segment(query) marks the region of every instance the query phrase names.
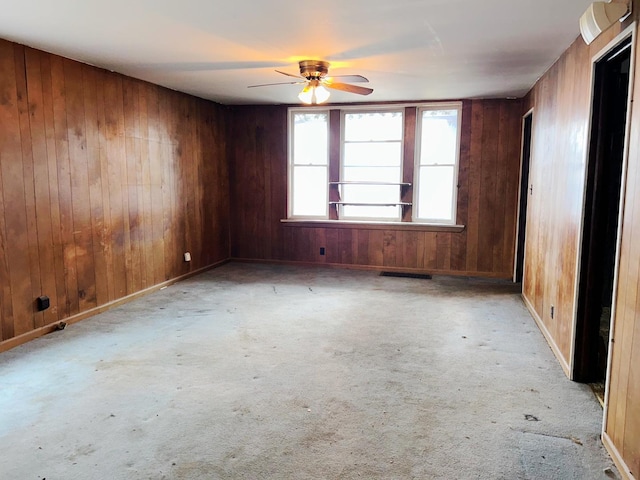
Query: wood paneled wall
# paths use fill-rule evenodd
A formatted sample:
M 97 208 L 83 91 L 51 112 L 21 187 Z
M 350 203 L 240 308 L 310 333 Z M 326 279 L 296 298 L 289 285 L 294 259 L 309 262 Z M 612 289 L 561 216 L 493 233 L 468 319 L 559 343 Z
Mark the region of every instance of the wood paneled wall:
M 225 109 L 219 105 L 26 47 L 0 40 L 0 340 L 4 341 L 114 301 L 228 258 L 229 254 L 229 215 Z M 36 312 L 35 299 L 42 294 L 50 297 L 51 307 L 43 312 Z M 183 262 L 183 252 L 191 251 L 192 263 Z
M 607 415 L 605 427 L 605 440 L 614 456 L 618 455 L 633 476 L 640 480 L 640 223 L 640 41 L 636 35 L 635 69 L 627 175 L 624 200 L 624 209 L 621 215 L 622 229 L 617 295 L 615 299 L 615 315 L 613 327 L 613 340 Z M 640 17 L 640 1 L 636 0 L 633 4 L 633 10 L 636 22 Z
M 552 345 L 567 374 L 569 374 L 575 299 L 577 254 L 579 245 L 582 212 L 588 119 L 590 108 L 590 53 L 580 37 L 536 85 L 529 98 L 534 107 L 529 199 L 528 206 L 523 294 L 538 315 L 552 340 Z M 551 318 L 551 306 L 554 306 L 554 319 Z
M 283 106 L 234 107 L 230 133 L 230 165 L 232 208 L 232 258 L 271 260 L 457 274 L 512 278 L 513 270 L 517 195 L 519 176 L 522 102 L 506 100 L 476 100 L 463 103 L 463 125 L 459 180 L 458 223 L 466 226 L 461 233 L 429 231 L 425 229 L 404 229 L 400 227 L 374 228 L 363 227 L 345 228 L 303 226 L 280 223 L 287 215 L 287 108 Z M 326 256 L 319 255 L 320 247 L 326 247 Z
M 533 194 L 529 199 L 523 294 L 566 372 L 570 375 L 575 310 L 578 254 L 581 236 L 581 225 L 590 118 L 592 57 L 602 50 L 631 20 L 622 25 L 617 24 L 587 47 L 580 37 L 538 82 L 525 100 L 525 109 L 534 107 L 533 137 L 530 182 L 533 186 Z M 622 216 L 622 242 L 617 297 L 615 301 L 614 338 L 608 395 L 608 407 L 603 439 L 622 472 L 640 479 L 640 361 L 640 241 L 640 131 L 640 77 L 638 73 L 640 58 L 636 58 L 634 100 L 631 113 L 632 124 L 625 198 Z M 640 2 L 635 0 L 633 9 L 636 19 L 640 10 Z M 549 314 L 552 304 L 555 308 L 554 318 Z

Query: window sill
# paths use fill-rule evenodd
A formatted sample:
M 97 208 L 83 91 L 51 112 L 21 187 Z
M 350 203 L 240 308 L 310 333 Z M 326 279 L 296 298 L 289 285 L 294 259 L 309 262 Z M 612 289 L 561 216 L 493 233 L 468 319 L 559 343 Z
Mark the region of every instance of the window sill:
M 333 228 L 344 229 L 363 228 L 371 230 L 387 230 L 410 231 L 447 232 L 458 233 L 464 231 L 465 225 L 434 224 L 430 223 L 406 222 L 381 222 L 359 221 L 329 220 L 284 219 L 280 222 L 285 226 L 290 227 L 323 228 Z

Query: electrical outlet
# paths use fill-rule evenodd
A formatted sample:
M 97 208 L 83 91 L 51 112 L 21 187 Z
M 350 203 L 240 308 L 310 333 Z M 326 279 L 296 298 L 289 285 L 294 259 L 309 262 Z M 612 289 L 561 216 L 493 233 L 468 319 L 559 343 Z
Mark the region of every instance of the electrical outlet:
M 36 299 L 37 307 L 38 311 L 43 311 L 49 308 L 50 304 L 50 300 L 48 296 L 41 296 Z
M 325 255 L 325 247 L 320 247 L 320 255 L 323 256 Z
M 184 255 L 184 261 L 186 262 L 190 262 L 191 260 L 191 256 L 190 252 L 185 252 Z

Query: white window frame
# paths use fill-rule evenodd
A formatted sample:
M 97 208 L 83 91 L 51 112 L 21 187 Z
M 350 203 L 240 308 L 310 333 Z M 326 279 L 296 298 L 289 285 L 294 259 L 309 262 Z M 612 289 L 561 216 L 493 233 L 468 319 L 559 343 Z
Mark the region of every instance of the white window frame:
M 344 181 L 344 166 L 346 135 L 346 123 L 345 118 L 347 114 L 372 113 L 400 113 L 402 118 L 402 127 L 400 141 L 400 177 L 397 182 L 402 182 L 404 169 L 405 111 L 404 106 L 398 105 L 383 106 L 355 107 L 340 108 L 340 181 Z M 346 222 L 350 221 L 367 222 L 400 222 L 402 217 L 402 209 L 400 205 L 397 206 L 398 216 L 393 218 L 387 217 L 344 217 L 344 205 L 339 205 L 339 218 Z M 401 202 L 401 194 L 400 185 L 398 185 L 398 202 Z
M 330 109 L 326 108 L 290 108 L 288 114 L 288 154 L 287 177 L 287 214 L 289 219 L 300 219 L 325 220 L 329 218 L 329 186 L 330 164 L 330 137 L 331 133 L 330 128 Z M 294 166 L 294 121 L 295 115 L 300 113 L 311 113 L 318 114 L 325 113 L 327 117 L 327 159 L 326 170 L 327 176 L 326 195 L 327 201 L 325 207 L 325 214 L 313 216 L 309 215 L 293 215 L 293 188 L 294 174 L 293 176 Z
M 462 129 L 462 119 L 463 107 L 462 102 L 433 102 L 435 103 L 423 104 L 418 106 L 416 114 L 416 126 L 414 158 L 413 196 L 412 223 L 431 224 L 456 225 L 457 215 L 458 192 L 459 188 L 458 183 Z M 419 217 L 418 203 L 418 197 L 420 190 L 419 180 L 420 174 L 420 168 L 422 129 L 422 112 L 436 110 L 457 110 L 457 131 L 456 150 L 453 179 L 452 212 L 452 218 L 448 221 L 441 219 L 432 219 Z

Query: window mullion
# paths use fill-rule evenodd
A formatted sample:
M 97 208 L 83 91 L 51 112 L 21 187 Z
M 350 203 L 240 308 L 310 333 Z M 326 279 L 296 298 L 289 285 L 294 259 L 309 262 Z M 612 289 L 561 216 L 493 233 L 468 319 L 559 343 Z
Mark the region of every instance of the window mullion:
M 341 114 L 340 110 L 331 110 L 329 120 L 329 182 L 340 182 L 341 135 Z M 329 183 L 329 202 L 333 202 L 340 201 L 340 194 L 339 185 Z M 338 212 L 338 206 L 334 204 L 329 206 L 329 218 L 336 221 L 339 217 Z
M 411 186 L 402 186 L 401 189 L 400 201 L 410 204 L 402 207 L 402 222 L 412 222 L 412 216 L 413 190 L 414 178 L 415 153 L 416 141 L 416 134 L 417 128 L 416 124 L 417 112 L 417 106 L 405 107 L 404 118 L 404 126 L 402 167 L 402 182 L 411 184 Z

